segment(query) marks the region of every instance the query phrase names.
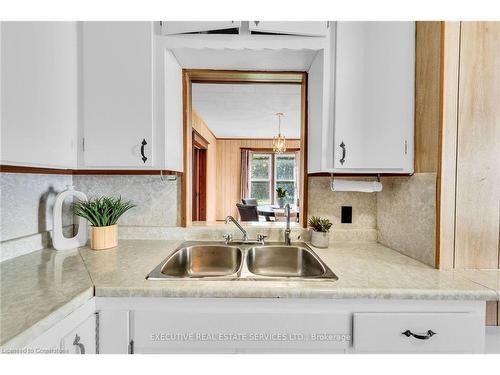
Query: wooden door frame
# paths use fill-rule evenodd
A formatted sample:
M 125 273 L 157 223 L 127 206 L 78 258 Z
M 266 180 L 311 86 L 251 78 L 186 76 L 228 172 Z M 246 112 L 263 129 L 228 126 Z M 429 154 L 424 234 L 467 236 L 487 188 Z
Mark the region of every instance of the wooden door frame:
M 206 182 L 207 174 L 207 148 L 202 148 L 195 144 L 194 143 L 192 149 L 193 155 L 197 150 L 198 156 L 197 164 L 193 162 L 193 166 L 196 164 L 198 169 L 198 188 L 199 192 L 198 205 L 198 210 L 197 221 L 206 221 L 207 211 L 206 213 L 207 199 L 207 180 Z M 193 205 L 195 200 L 193 193 L 192 195 L 192 199 Z M 192 182 L 193 186 L 196 184 L 193 178 Z M 195 169 L 193 169 L 193 176 L 194 178 L 194 173 Z
M 183 93 L 183 176 L 181 183 L 181 227 L 190 226 L 192 215 L 191 208 L 192 164 L 192 83 L 246 84 L 296 84 L 301 85 L 301 154 L 300 161 L 301 169 L 300 180 L 301 187 L 300 191 L 301 211 L 300 219 L 303 227 L 307 227 L 308 184 L 307 163 L 307 121 L 308 117 L 307 98 L 307 72 L 299 71 L 250 71 L 228 70 L 183 69 L 182 75 Z
M 207 153 L 209 142 L 199 133 L 194 129 L 192 131 L 192 141 L 191 150 L 192 156 L 197 149 L 199 157 L 197 167 L 198 165 L 199 176 L 197 177 L 201 177 L 199 184 L 200 197 L 198 201 L 199 205 L 199 221 L 205 221 L 207 214 L 206 210 L 207 204 L 207 193 Z M 192 203 L 194 201 L 194 197 L 192 193 L 191 199 Z M 192 186 L 194 185 L 194 181 L 191 179 Z M 192 177 L 195 174 L 192 173 Z M 193 213 L 191 211 L 191 216 Z M 194 171 L 192 168 L 193 173 Z

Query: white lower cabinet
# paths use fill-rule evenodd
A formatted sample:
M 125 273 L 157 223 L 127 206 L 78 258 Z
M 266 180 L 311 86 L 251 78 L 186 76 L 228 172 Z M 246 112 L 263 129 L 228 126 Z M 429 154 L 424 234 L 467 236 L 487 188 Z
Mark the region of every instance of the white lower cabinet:
M 32 353 L 111 354 L 174 353 L 485 353 L 485 301 L 445 301 L 350 299 L 264 298 L 198 298 L 124 297 L 117 298 L 95 297 L 44 332 L 26 346 Z M 5 347 L 21 347 L 18 342 L 11 342 Z
M 41 354 L 96 354 L 98 351 L 98 340 L 97 331 L 98 317 L 96 316 L 95 301 L 93 298 L 63 318 L 58 322 L 39 335 L 25 346 L 30 353 Z M 21 345 L 15 342 L 11 342 L 6 345 L 12 347 L 20 347 Z
M 485 330 L 485 303 L 481 301 L 431 301 L 409 300 L 361 300 L 254 298 L 102 298 L 96 297 L 96 307 L 101 318 L 99 341 L 100 353 L 317 353 L 480 353 L 484 352 Z
M 61 339 L 61 350 L 66 353 L 73 354 L 96 354 L 96 346 L 97 342 L 96 338 L 96 322 L 97 318 L 94 313 L 83 322 Z

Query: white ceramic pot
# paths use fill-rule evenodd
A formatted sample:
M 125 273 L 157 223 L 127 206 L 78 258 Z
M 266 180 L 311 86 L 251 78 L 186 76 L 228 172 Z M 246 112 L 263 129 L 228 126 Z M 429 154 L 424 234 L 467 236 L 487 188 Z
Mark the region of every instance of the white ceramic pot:
M 315 247 L 322 248 L 327 248 L 329 245 L 329 237 L 330 237 L 328 232 L 320 232 L 312 230 L 311 244 Z
M 285 198 L 277 198 L 277 202 L 280 208 L 283 208 L 285 205 Z

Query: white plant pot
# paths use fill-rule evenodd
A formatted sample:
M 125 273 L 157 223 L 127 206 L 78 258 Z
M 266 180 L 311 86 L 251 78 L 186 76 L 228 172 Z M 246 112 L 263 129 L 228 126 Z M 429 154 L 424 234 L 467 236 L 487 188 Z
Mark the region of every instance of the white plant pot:
M 327 248 L 329 245 L 329 239 L 330 237 L 328 232 L 322 232 L 314 231 L 313 229 L 312 234 L 311 243 L 314 247 L 323 248 Z

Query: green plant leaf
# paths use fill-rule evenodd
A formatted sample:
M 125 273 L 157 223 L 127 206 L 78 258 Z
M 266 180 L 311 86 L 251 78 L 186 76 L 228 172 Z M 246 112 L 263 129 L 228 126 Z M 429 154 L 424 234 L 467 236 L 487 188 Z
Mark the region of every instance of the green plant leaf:
M 309 219 L 308 223 L 310 227 L 314 230 L 318 232 L 329 232 L 329 231 L 332 226 L 332 224 L 329 219 L 325 218 L 315 217 L 317 216 L 313 216 Z
M 120 197 L 94 197 L 96 198 L 91 198 L 85 201 L 78 201 L 73 204 L 72 208 L 75 215 L 82 217 L 89 221 L 92 226 L 99 227 L 115 225 L 120 217 L 126 212 L 137 206 L 130 201 L 125 201 Z

